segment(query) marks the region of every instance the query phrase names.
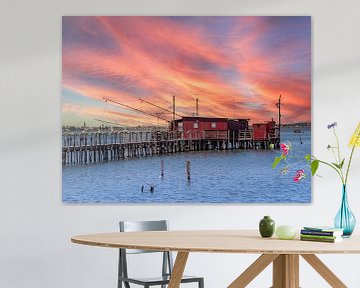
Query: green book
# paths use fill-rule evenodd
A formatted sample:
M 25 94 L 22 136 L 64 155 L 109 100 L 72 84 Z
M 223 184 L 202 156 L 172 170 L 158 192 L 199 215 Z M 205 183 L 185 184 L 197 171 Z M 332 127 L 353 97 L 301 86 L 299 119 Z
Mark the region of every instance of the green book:
M 334 243 L 341 242 L 342 241 L 342 237 L 335 237 L 335 239 L 323 238 L 306 237 L 300 236 L 300 240 L 303 241 L 308 241 L 319 242 L 330 243 Z
M 332 239 L 343 238 L 340 236 L 334 236 L 318 235 L 312 235 L 304 234 L 300 234 L 301 237 L 306 238 L 322 239 Z

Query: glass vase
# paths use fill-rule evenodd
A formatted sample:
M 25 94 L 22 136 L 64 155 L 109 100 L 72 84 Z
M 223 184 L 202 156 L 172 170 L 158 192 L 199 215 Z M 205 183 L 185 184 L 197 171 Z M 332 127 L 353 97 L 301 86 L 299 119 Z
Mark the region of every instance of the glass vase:
M 350 208 L 348 202 L 347 192 L 347 188 L 346 185 L 343 185 L 342 190 L 342 197 L 341 206 L 335 218 L 334 223 L 334 224 L 336 228 L 342 228 L 343 230 L 343 237 L 349 237 L 351 236 L 353 232 L 355 227 L 356 221 L 355 217 Z

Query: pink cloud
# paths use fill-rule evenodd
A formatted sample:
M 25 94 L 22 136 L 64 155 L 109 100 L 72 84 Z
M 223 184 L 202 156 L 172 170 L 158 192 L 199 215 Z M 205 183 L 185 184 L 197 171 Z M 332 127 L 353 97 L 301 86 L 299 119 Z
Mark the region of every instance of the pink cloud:
M 284 112 L 292 119 L 310 120 L 310 76 L 287 72 L 287 67 L 290 55 L 286 55 L 286 51 L 297 48 L 293 42 L 276 52 L 266 53 L 258 47 L 259 41 L 265 37 L 271 28 L 256 17 L 249 17 L 233 26 L 227 42 L 220 47 L 208 40 L 201 27 L 190 27 L 163 17 L 102 17 L 88 18 L 79 22 L 80 29 L 96 38 L 98 32 L 90 29 L 96 19 L 96 25 L 116 44 L 117 53 L 110 53 L 106 50 L 96 49 L 84 43 L 63 48 L 63 86 L 69 90 L 93 99 L 101 100 L 106 97 L 138 108 L 140 97 L 168 109 L 171 105 L 172 96 L 176 94 L 177 108 L 182 114 L 191 115 L 195 109 L 194 98 L 200 98 L 200 112 L 208 116 L 232 117 L 235 106 L 239 117 L 251 117 L 255 122 L 266 117 L 276 116 L 275 102 L 279 94 L 283 94 L 284 100 L 289 106 L 284 106 Z M 137 121 L 130 113 L 114 113 L 114 117 L 128 122 Z M 223 77 L 222 73 L 227 70 L 233 73 L 230 81 Z M 153 114 L 160 111 L 148 105 L 145 110 Z M 244 33 L 251 30 L 247 37 L 240 38 L 235 36 Z M 256 107 L 262 108 L 250 108 L 249 101 Z M 208 66 L 219 70 L 204 69 Z M 139 119 L 150 117 L 138 115 Z

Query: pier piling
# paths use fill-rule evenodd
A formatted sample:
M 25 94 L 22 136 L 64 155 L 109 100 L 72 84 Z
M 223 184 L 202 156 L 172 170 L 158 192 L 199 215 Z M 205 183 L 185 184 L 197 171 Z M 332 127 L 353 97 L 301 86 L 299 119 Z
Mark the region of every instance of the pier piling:
M 161 171 L 160 176 L 163 180 L 164 176 L 164 160 L 161 160 Z
M 188 159 L 186 162 L 186 172 L 187 180 L 190 181 L 191 179 L 191 163 Z
M 261 140 L 257 139 L 253 139 L 252 130 L 240 131 L 236 134 L 229 132 L 228 137 L 220 137 L 219 133 L 206 134 L 196 133 L 190 133 L 189 135 L 173 133 L 168 131 L 139 131 L 135 132 L 123 131 L 107 133 L 102 132 L 82 133 L 64 133 L 62 136 L 62 161 L 63 165 L 81 164 L 90 164 L 100 162 L 114 161 L 137 157 L 144 157 L 192 151 L 217 150 L 238 149 L 268 149 L 272 143 L 277 148 L 279 144 L 279 138 L 273 137 Z M 164 162 L 161 162 L 161 167 L 160 176 L 164 178 Z

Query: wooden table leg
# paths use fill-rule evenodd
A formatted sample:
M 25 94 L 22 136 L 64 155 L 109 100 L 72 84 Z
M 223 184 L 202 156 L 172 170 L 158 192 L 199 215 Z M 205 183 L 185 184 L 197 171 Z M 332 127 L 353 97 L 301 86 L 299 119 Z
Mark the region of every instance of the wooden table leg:
M 185 268 L 189 253 L 190 252 L 178 252 L 176 258 L 173 269 L 168 287 L 169 288 L 179 288 L 180 286 L 181 281 Z
M 273 265 L 273 288 L 299 288 L 299 255 L 287 254 L 281 254 L 278 258 L 274 260 Z
M 289 278 L 289 287 L 292 288 L 299 288 L 299 255 L 287 255 Z
M 312 254 L 302 254 L 301 256 L 316 270 L 331 287 L 338 288 L 347 288 L 347 286 L 329 269 L 316 255 Z
M 228 288 L 244 288 L 271 263 L 280 255 L 276 254 L 263 254 L 244 271 L 239 277 L 228 286 Z

